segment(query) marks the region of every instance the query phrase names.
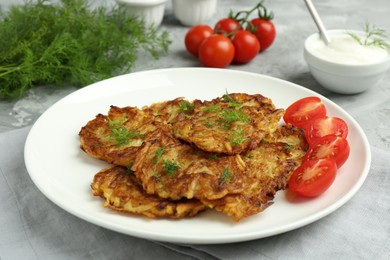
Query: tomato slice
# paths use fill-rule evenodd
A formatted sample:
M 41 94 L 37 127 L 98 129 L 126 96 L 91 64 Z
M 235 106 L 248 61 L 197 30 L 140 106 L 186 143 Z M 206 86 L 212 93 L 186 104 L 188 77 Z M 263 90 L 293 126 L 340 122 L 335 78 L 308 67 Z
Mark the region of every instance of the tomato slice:
M 298 100 L 289 106 L 286 110 L 283 118 L 286 123 L 290 123 L 298 127 L 302 127 L 303 124 L 310 120 L 326 116 L 326 109 L 321 99 L 317 97 L 312 96 L 304 98 Z
M 302 196 L 309 197 L 317 197 L 328 189 L 334 181 L 336 176 L 337 171 L 337 167 L 334 161 L 330 159 L 320 159 L 316 160 L 303 161 L 305 162 L 294 171 L 290 178 L 288 185 L 289 189 L 298 194 Z
M 336 117 L 320 117 L 322 118 L 317 118 L 309 121 L 302 126 L 305 132 L 305 136 L 309 144 L 312 145 L 318 141 L 318 139 L 327 135 L 336 135 L 343 138 L 346 138 L 348 134 L 348 126 L 344 120 L 340 118 Z
M 310 146 L 308 151 L 306 153 L 304 160 L 330 159 L 334 160 L 338 168 L 339 168 L 345 163 L 349 156 L 350 148 L 347 140 L 345 138 L 334 135 L 329 135 L 319 138 L 314 145 Z

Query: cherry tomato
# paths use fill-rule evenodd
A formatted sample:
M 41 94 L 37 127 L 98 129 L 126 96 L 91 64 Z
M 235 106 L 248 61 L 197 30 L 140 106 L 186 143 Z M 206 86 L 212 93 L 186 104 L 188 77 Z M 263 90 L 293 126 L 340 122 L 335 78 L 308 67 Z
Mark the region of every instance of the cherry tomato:
M 215 24 L 214 29 L 215 33 L 227 35 L 232 33 L 241 29 L 241 27 L 238 21 L 232 18 L 225 18 L 220 20 Z
M 257 28 L 254 32 L 256 36 L 260 43 L 261 48 L 260 52 L 265 50 L 270 46 L 272 45 L 276 36 L 276 31 L 275 27 L 273 23 L 270 19 L 255 18 L 250 21 L 250 23 L 254 26 L 250 26 Z
M 204 40 L 213 34 L 213 30 L 210 26 L 199 24 L 201 25 L 196 25 L 190 28 L 185 37 L 185 46 L 188 51 L 194 56 L 198 56 L 198 51 L 201 44 Z
M 342 166 L 349 157 L 350 149 L 348 142 L 345 138 L 340 137 L 336 135 L 328 135 L 318 139 L 318 141 L 314 145 L 310 146 L 308 151 L 306 153 L 304 160 L 329 159 L 334 160 L 338 168 Z
M 298 100 L 289 106 L 286 110 L 283 118 L 286 123 L 290 123 L 298 127 L 302 127 L 302 125 L 310 120 L 317 118 L 326 116 L 326 109 L 323 103 L 320 98 L 312 96 L 314 97 L 308 97 Z
M 255 57 L 256 57 L 260 50 L 260 44 L 255 35 L 247 31 L 241 30 L 236 33 L 233 37 L 234 37 L 232 41 L 233 44 L 235 48 L 235 53 L 233 61 L 242 64 L 247 63 L 253 59 Z
M 218 34 L 214 34 L 203 41 L 199 49 L 199 58 L 203 65 L 207 67 L 222 68 L 226 67 L 226 66 L 230 65 L 234 57 L 235 50 L 233 44 L 229 38 L 223 35 Z
M 348 134 L 348 127 L 345 121 L 340 118 L 336 117 L 320 117 L 322 118 L 317 118 L 309 121 L 302 126 L 305 132 L 305 136 L 309 144 L 309 145 L 313 145 L 318 139 L 327 135 L 333 134 L 341 137 L 346 138 Z
M 298 194 L 302 196 L 309 197 L 314 197 L 318 196 L 327 190 L 331 185 L 334 181 L 336 176 L 337 171 L 337 167 L 334 161 L 329 159 L 320 159 L 316 160 L 312 160 L 306 161 L 294 171 L 290 178 L 288 185 L 289 189 Z

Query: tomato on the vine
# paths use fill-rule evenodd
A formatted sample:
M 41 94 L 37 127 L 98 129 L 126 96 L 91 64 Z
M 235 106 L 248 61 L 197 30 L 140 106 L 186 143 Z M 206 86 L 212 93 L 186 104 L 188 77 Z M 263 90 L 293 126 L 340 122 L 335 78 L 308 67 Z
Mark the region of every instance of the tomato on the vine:
M 241 29 L 241 27 L 240 23 L 236 20 L 232 18 L 224 18 L 220 20 L 215 24 L 214 29 L 215 33 L 220 34 L 228 35 L 232 33 Z
M 226 66 L 230 65 L 233 60 L 235 51 L 234 46 L 230 39 L 224 35 L 218 34 L 214 34 L 204 40 L 199 49 L 199 58 L 203 65 L 207 67 L 222 68 L 226 67 Z
M 346 123 L 343 119 L 336 117 L 322 117 L 311 120 L 302 126 L 305 132 L 305 136 L 309 144 L 312 145 L 319 139 L 324 136 L 333 134 L 341 137 L 346 138 L 348 134 L 348 127 Z
M 310 146 L 308 151 L 306 153 L 304 160 L 329 159 L 334 160 L 338 169 L 345 163 L 348 158 L 350 153 L 350 149 L 348 141 L 344 138 L 333 134 L 332 135 L 328 135 L 318 139 L 317 142 Z
M 201 24 L 191 27 L 190 30 L 186 33 L 185 40 L 185 46 L 188 51 L 194 56 L 198 56 L 199 47 L 203 41 L 214 33 L 212 28 L 210 26 Z
M 261 46 L 261 50 L 259 51 L 263 51 L 265 50 L 270 46 L 272 45 L 276 36 L 276 30 L 274 25 L 271 19 L 259 18 L 255 18 L 250 21 L 251 25 L 251 26 L 248 27 L 248 29 L 252 28 L 256 28 L 257 29 L 253 32 L 256 36 L 259 41 Z
M 292 104 L 287 108 L 283 117 L 284 121 L 288 123 L 292 124 L 298 127 L 303 127 L 301 126 L 309 121 L 316 118 L 325 117 L 327 112 L 325 106 L 320 98 L 312 96 L 304 98 L 298 100 Z
M 303 161 L 303 164 L 296 169 L 291 176 L 288 185 L 289 189 L 298 194 L 302 196 L 309 197 L 316 197 L 320 195 L 328 189 L 334 181 L 336 177 L 337 169 L 336 163 L 330 159 L 320 159 L 316 160 Z
M 237 32 L 236 33 L 233 37 L 232 43 L 233 43 L 235 49 L 235 53 L 233 61 L 237 63 L 242 64 L 247 63 L 257 56 L 257 55 L 260 50 L 260 44 L 255 35 L 247 31 L 242 30 Z

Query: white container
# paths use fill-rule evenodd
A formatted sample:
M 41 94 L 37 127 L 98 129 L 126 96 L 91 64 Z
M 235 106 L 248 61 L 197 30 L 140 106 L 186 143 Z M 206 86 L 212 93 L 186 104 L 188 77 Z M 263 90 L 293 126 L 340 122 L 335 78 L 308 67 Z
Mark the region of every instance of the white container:
M 205 22 L 212 18 L 216 10 L 217 0 L 172 0 L 172 5 L 173 11 L 175 18 L 179 20 L 182 24 L 187 26 L 191 26 Z
M 390 54 L 389 50 L 380 49 L 377 54 L 371 50 L 359 49 L 367 47 L 360 46 L 356 41 L 357 46 L 353 45 L 340 46 L 340 48 L 332 49 L 322 50 L 324 44 L 317 32 L 306 39 L 304 49 L 304 57 L 314 78 L 324 87 L 334 92 L 345 94 L 354 94 L 362 92 L 375 86 L 383 77 L 385 73 L 390 67 Z M 347 30 L 329 30 L 328 32 L 331 39 L 345 36 L 352 37 L 346 34 Z M 351 32 L 364 38 L 364 32 L 356 31 Z
M 126 12 L 128 15 L 144 21 L 147 27 L 152 26 L 158 27 L 161 23 L 163 19 L 165 10 L 165 4 L 167 0 L 116 0 L 119 6 L 126 8 Z

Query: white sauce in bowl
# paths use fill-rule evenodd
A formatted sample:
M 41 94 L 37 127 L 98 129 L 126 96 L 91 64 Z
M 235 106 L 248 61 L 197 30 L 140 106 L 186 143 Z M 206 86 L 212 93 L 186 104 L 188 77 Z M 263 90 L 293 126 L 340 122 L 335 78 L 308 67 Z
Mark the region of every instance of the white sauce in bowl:
M 389 56 L 389 51 L 385 49 L 375 46 L 369 46 L 361 45 L 354 39 L 346 33 L 344 34 L 336 34 L 331 36 L 331 41 L 327 46 L 323 41 L 319 40 L 311 49 L 311 52 L 316 56 L 324 60 L 341 64 L 356 65 L 362 65 L 375 63 L 381 61 L 385 59 Z

